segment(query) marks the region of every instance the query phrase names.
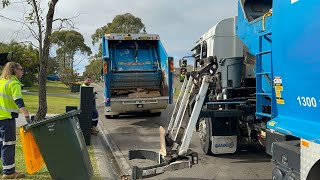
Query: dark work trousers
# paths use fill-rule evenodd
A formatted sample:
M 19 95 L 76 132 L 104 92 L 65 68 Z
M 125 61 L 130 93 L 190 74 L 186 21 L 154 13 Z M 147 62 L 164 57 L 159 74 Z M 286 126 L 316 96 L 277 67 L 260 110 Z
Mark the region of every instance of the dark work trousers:
M 96 127 L 98 123 L 98 119 L 99 115 L 96 107 L 96 102 L 95 101 L 97 100 L 94 99 L 92 114 L 92 126 L 95 127 Z
M 15 172 L 15 154 L 16 134 L 16 120 L 14 119 L 8 119 L 4 120 L 0 120 L 0 137 L 1 143 L 0 141 L 1 154 L 2 162 L 3 174 L 11 174 Z

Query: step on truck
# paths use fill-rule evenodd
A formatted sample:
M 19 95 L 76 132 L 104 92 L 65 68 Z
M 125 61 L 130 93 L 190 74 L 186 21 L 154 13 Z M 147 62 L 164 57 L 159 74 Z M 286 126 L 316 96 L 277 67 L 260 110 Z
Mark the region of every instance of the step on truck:
M 108 118 L 113 118 L 118 117 L 120 113 L 141 112 L 141 111 L 160 115 L 162 109 L 165 109 L 169 103 L 172 103 L 172 80 L 174 68 L 173 65 L 173 58 L 168 56 L 165 49 L 160 40 L 159 35 L 153 34 L 117 34 L 113 33 L 104 35 L 102 40 L 103 64 L 104 96 L 105 116 Z

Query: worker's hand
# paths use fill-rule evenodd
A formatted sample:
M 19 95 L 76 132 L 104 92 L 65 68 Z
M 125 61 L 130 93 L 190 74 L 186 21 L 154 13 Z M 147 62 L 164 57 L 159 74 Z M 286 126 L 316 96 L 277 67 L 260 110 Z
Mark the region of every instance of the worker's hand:
M 32 123 L 32 121 L 30 117 L 31 116 L 25 116 L 25 119 L 27 123 L 28 124 Z

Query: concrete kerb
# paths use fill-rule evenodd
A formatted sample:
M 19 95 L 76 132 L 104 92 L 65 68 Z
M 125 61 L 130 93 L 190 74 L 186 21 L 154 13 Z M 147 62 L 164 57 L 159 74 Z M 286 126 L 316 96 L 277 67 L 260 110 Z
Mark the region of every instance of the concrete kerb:
M 120 176 L 122 177 L 126 177 L 131 176 L 132 172 L 132 170 L 130 166 L 125 157 L 108 132 L 106 128 L 105 129 L 103 123 L 99 123 L 98 125 L 98 129 L 102 136 L 101 136 L 103 141 L 104 141 L 111 151 L 113 156 L 114 156 L 119 168 L 121 172 Z

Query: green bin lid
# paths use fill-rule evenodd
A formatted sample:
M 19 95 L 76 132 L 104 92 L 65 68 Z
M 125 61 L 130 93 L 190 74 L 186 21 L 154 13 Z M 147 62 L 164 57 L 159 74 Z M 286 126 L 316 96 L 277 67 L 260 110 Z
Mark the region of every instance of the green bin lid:
M 61 114 L 45 119 L 44 119 L 40 121 L 34 122 L 30 124 L 29 123 L 26 127 L 26 129 L 31 129 L 38 126 L 49 123 L 49 122 L 58 121 L 56 120 L 66 119 L 70 117 L 74 116 L 81 113 L 81 110 L 74 110 Z

